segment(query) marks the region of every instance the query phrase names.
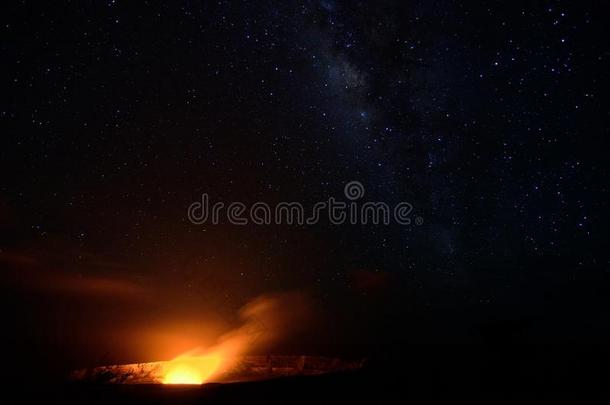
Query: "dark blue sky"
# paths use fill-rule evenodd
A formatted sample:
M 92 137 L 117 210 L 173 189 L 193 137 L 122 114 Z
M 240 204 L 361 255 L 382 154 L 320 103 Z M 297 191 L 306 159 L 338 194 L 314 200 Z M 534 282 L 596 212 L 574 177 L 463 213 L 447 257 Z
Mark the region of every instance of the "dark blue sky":
M 501 337 L 520 340 L 591 338 L 609 333 L 599 319 L 607 308 L 608 234 L 607 89 L 608 51 L 602 2 L 323 1 L 173 2 L 160 5 L 152 2 L 38 3 L 24 1 L 3 5 L 1 49 L 3 65 L 0 152 L 0 266 L 6 268 L 6 288 L 15 289 L 13 274 L 35 274 L 20 286 L 28 291 L 39 273 L 85 278 L 127 279 L 139 285 L 165 286 L 187 297 L 206 297 L 202 303 L 234 310 L 258 293 L 304 289 L 340 321 L 334 335 L 353 340 L 383 339 L 401 323 L 415 326 L 397 335 L 414 339 L 473 340 Z M 219 201 L 299 201 L 309 206 L 332 197 L 342 197 L 344 184 L 354 179 L 366 186 L 366 199 L 393 204 L 407 200 L 425 223 L 418 226 L 268 226 L 195 226 L 186 219 L 187 207 L 204 193 Z M 43 345 L 49 333 L 24 329 L 23 334 Z M 31 317 L 43 317 L 39 303 L 20 304 Z M 86 324 L 86 308 L 68 322 L 76 329 Z M 107 322 L 112 322 L 116 309 L 108 309 Z

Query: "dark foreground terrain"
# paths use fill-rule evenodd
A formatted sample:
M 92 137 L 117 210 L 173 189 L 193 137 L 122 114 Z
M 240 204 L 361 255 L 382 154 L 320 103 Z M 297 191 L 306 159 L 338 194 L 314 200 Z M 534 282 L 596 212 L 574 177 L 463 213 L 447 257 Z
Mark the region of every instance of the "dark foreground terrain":
M 458 346 L 425 346 L 416 351 L 403 352 L 399 350 L 374 357 L 364 369 L 318 376 L 303 376 L 280 378 L 266 381 L 196 386 L 132 385 L 115 385 L 68 383 L 50 385 L 30 384 L 25 388 L 20 384 L 11 384 L 19 395 L 12 399 L 13 403 L 23 403 L 28 399 L 40 403 L 91 404 L 221 404 L 244 403 L 250 404 L 387 403 L 500 403 L 537 403 L 560 400 L 575 404 L 590 403 L 607 403 L 610 386 L 610 351 L 604 347 L 560 346 L 519 346 L 489 348 Z

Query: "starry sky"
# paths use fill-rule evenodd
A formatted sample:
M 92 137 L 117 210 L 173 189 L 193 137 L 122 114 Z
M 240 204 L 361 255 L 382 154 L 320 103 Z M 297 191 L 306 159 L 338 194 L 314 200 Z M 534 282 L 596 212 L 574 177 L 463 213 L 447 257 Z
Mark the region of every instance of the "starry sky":
M 590 341 L 610 337 L 604 317 L 608 308 L 608 157 L 608 53 L 603 1 L 334 1 L 312 1 L 38 2 L 22 1 L 3 4 L 1 45 L 3 80 L 0 115 L 0 267 L 7 319 L 14 332 L 3 338 L 45 348 L 69 347 L 75 357 L 92 352 L 85 329 L 113 330 L 141 318 L 148 325 L 166 313 L 179 313 L 186 303 L 230 314 L 259 293 L 306 290 L 323 314 L 325 328 L 311 339 L 323 344 L 377 344 L 396 341 Z M 216 201 L 268 202 L 299 201 L 306 205 L 343 195 L 343 186 L 354 179 L 366 186 L 366 199 L 391 203 L 409 201 L 423 225 L 262 226 L 194 225 L 187 220 L 187 207 L 205 192 Z M 148 310 L 129 301 L 143 289 L 174 297 Z

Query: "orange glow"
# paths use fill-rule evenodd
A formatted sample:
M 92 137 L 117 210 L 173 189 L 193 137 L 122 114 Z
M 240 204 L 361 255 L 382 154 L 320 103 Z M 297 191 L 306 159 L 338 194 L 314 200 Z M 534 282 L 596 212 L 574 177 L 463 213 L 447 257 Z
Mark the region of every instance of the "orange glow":
M 165 353 L 171 352 L 170 356 L 180 352 L 191 342 L 201 344 L 191 350 L 169 360 L 100 366 L 90 370 L 84 369 L 75 371 L 75 378 L 98 380 L 126 384 L 188 384 L 199 385 L 211 382 L 221 382 L 234 380 L 236 375 L 242 372 L 243 365 L 240 360 L 254 353 L 266 351 L 280 340 L 302 329 L 309 319 L 308 301 L 306 297 L 300 294 L 279 294 L 259 297 L 242 307 L 239 314 L 241 325 L 220 334 L 223 328 L 214 324 L 197 323 L 195 331 L 202 332 L 199 337 L 187 324 L 178 322 L 170 328 L 153 329 L 154 333 L 142 333 L 139 339 L 141 347 L 148 343 L 151 350 L 157 358 L 167 358 Z M 264 373 L 269 370 L 267 359 L 259 360 L 252 362 L 250 374 Z M 178 333 L 182 330 L 184 334 Z
M 219 368 L 223 359 L 220 354 L 215 354 L 196 356 L 192 356 L 185 354 L 174 359 L 163 363 L 163 369 L 162 384 L 202 384 L 208 380 Z

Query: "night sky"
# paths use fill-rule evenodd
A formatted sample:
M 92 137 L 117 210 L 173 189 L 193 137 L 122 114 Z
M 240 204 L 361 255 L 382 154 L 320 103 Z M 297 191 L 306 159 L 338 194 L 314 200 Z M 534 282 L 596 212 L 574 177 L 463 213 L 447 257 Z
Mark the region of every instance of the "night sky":
M 2 343 L 39 350 L 68 365 L 140 359 L 126 342 L 138 330 L 163 324 L 166 316 L 196 319 L 199 310 L 230 318 L 243 305 L 260 294 L 300 291 L 310 296 L 319 322 L 295 343 L 299 350 L 389 344 L 396 342 L 524 342 L 605 341 L 610 338 L 608 226 L 608 73 L 610 69 L 604 1 L 522 1 L 348 1 L 307 1 L 38 2 L 22 1 L 3 4 L 1 31 L 2 89 L 0 116 L 0 278 L 7 329 Z M 364 201 L 409 202 L 422 224 L 400 225 L 270 225 L 192 224 L 187 217 L 188 206 L 206 192 L 212 201 L 268 202 L 298 201 L 308 207 L 332 197 L 344 200 L 343 187 L 356 180 L 365 187 Z

